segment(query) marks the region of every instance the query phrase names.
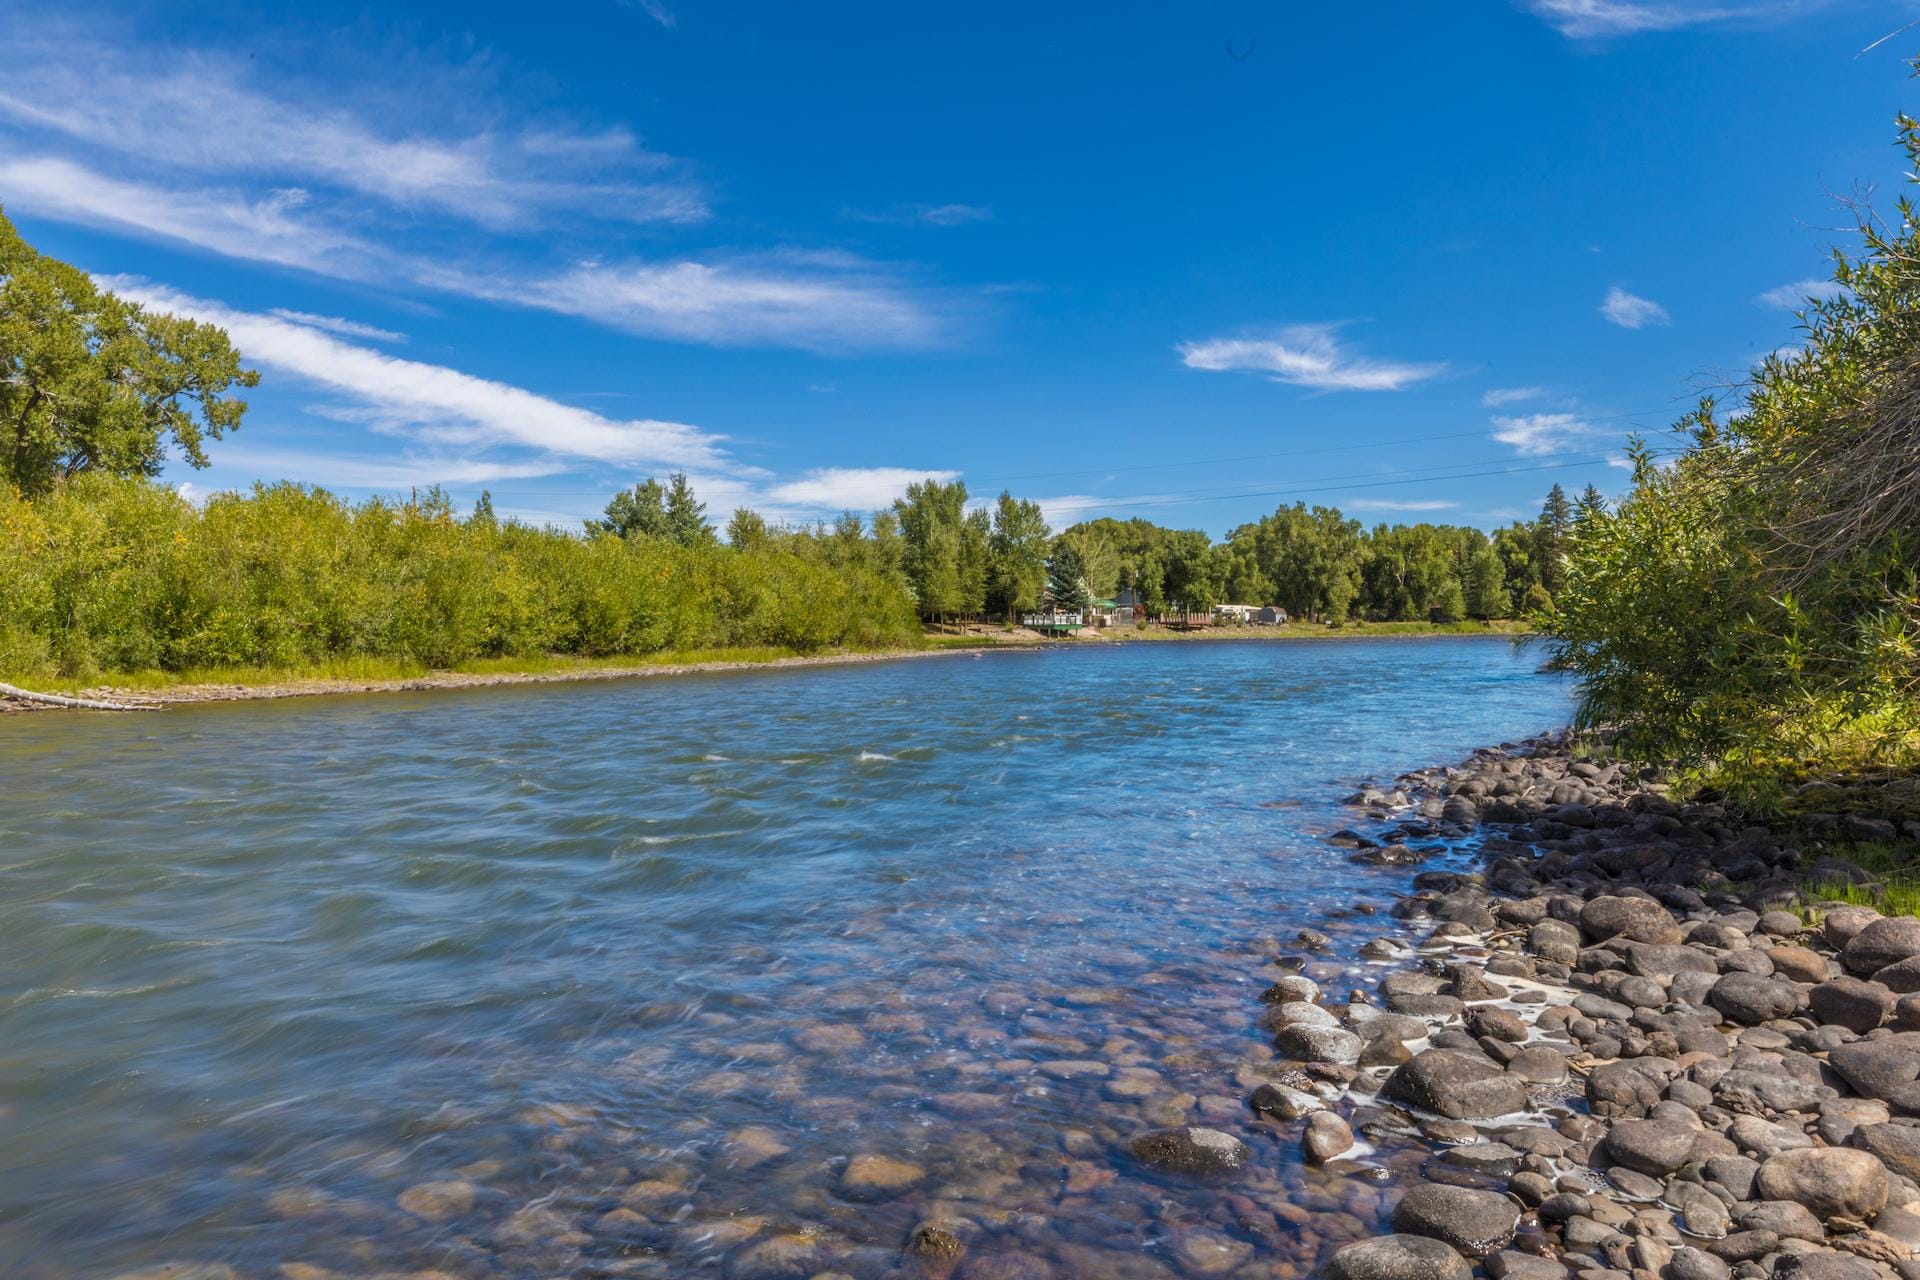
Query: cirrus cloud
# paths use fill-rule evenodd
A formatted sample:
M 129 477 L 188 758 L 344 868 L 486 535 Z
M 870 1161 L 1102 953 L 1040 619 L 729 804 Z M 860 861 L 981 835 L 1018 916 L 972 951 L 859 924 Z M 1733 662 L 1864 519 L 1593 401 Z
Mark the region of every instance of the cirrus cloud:
M 1671 323 L 1670 315 L 1662 305 L 1649 299 L 1635 295 L 1617 285 L 1610 288 L 1598 310 L 1611 323 L 1630 330 L 1636 330 L 1652 325 L 1664 326 Z
M 1217 338 L 1183 344 L 1176 348 L 1188 368 L 1210 371 L 1243 371 L 1263 374 L 1273 381 L 1320 390 L 1397 391 L 1442 374 L 1446 364 L 1378 360 L 1356 354 L 1339 339 L 1337 324 L 1303 324 L 1288 326 L 1270 338 Z

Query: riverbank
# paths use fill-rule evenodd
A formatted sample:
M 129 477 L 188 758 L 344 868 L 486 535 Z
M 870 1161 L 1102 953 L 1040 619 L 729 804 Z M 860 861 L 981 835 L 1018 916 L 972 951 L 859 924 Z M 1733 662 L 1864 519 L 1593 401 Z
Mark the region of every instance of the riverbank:
M 803 653 L 777 648 L 690 651 L 599 660 L 560 657 L 492 659 L 447 670 L 391 659 L 350 660 L 297 669 L 242 667 L 178 673 L 153 671 L 86 682 L 39 682 L 32 691 L 147 710 L 178 704 L 631 679 L 756 669 L 869 663 L 990 650 L 1027 649 L 1058 643 L 1152 643 L 1170 641 L 1273 641 L 1529 634 L 1517 624 L 1442 624 L 1408 623 L 1352 623 L 1336 630 L 1304 623 L 1264 628 L 1235 627 L 1186 632 L 1157 627 L 1091 632 L 1062 642 L 1021 628 L 972 627 L 956 632 L 929 632 L 921 647 Z M 0 690 L 0 713 L 81 709 L 13 697 Z
M 1825 840 L 1867 840 L 1878 858 L 1920 840 L 1920 823 L 1877 814 L 1807 814 L 1785 829 L 1748 824 L 1718 804 L 1680 803 L 1653 774 L 1581 754 L 1560 736 L 1481 752 L 1459 766 L 1410 774 L 1350 798 L 1367 821 L 1332 837 L 1365 863 L 1420 866 L 1463 841 L 1478 848 L 1478 868 L 1421 870 L 1389 913 L 1417 931 L 1412 949 L 1398 932 L 1366 941 L 1350 965 L 1321 958 L 1329 937 L 1305 933 L 1262 998 L 1279 1058 L 1248 1099 L 1252 1111 L 1331 1172 L 1391 1144 L 1416 1143 L 1385 1216 L 1393 1234 L 1317 1240 L 1325 1280 L 1438 1280 L 1480 1269 L 1496 1280 L 1561 1280 L 1568 1275 L 1674 1280 L 1895 1280 L 1920 1274 L 1920 923 L 1824 898 L 1814 884 L 1871 885 L 1875 873 L 1824 848 Z
M 1030 634 L 1027 638 L 988 640 L 970 637 L 930 637 L 927 647 L 803 654 L 779 649 L 693 651 L 641 656 L 604 662 L 559 658 L 474 663 L 457 670 L 438 670 L 392 662 L 372 662 L 296 670 L 246 668 L 180 673 L 151 672 L 132 679 L 77 685 L 54 685 L 41 691 L 147 709 L 191 703 L 277 699 L 329 695 L 407 692 L 519 685 L 603 681 L 762 669 L 858 664 L 932 657 L 997 648 L 1031 648 L 1043 642 Z M 0 695 L 0 712 L 63 709 Z

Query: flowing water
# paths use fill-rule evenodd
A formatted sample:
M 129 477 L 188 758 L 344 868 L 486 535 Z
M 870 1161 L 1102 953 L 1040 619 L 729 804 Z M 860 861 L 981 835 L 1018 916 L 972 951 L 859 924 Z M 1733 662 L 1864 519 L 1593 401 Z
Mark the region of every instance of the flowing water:
M 1503 640 L 1457 639 L 1100 646 L 614 683 L 202 706 L 131 718 L 28 714 L 0 720 L 0 1275 L 68 1280 L 189 1262 L 220 1278 L 726 1276 L 731 1280 L 948 1274 L 952 1258 L 901 1255 L 917 1226 L 940 1220 L 966 1245 L 961 1280 L 1303 1274 L 1325 1242 L 1371 1230 L 1379 1208 L 1367 1170 L 1303 1171 L 1294 1138 L 1245 1111 L 1246 1069 L 1270 1053 L 1253 1025 L 1279 940 L 1405 885 L 1407 873 L 1359 867 L 1324 840 L 1354 779 L 1442 761 L 1567 720 L 1567 688 Z M 1216 1124 L 1255 1146 L 1250 1170 L 1224 1183 L 1157 1176 L 1129 1163 L 1124 1141 L 1152 1126 Z

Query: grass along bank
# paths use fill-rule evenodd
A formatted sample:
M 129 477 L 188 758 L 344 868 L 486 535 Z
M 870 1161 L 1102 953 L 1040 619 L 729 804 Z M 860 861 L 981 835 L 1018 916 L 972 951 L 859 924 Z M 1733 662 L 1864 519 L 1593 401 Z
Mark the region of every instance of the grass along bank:
M 924 644 L 805 652 L 778 646 L 701 648 L 587 659 L 562 655 L 471 660 L 439 669 L 406 659 L 380 658 L 339 659 L 298 666 L 218 666 L 177 671 L 147 670 L 117 675 L 104 682 L 54 681 L 35 685 L 35 692 L 153 707 L 196 702 L 258 700 L 334 694 L 395 692 L 622 679 L 739 670 L 900 660 L 987 649 L 1034 647 L 1038 637 L 997 639 L 958 636 L 930 636 Z M 57 709 L 0 697 L 0 712 Z

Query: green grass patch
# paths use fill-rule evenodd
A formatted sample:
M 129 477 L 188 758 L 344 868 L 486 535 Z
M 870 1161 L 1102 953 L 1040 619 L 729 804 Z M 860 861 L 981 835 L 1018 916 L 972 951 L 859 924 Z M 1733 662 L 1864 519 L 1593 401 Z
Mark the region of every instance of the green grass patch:
M 1801 891 L 1804 902 L 1799 914 L 1810 923 L 1817 923 L 1825 913 L 1821 905 L 1841 904 L 1868 907 L 1887 915 L 1920 915 L 1920 848 L 1908 842 L 1836 841 L 1813 844 L 1802 853 L 1801 866 L 1805 879 Z M 1857 883 L 1816 873 L 1817 863 L 1826 858 L 1843 859 L 1874 878 L 1867 883 Z

